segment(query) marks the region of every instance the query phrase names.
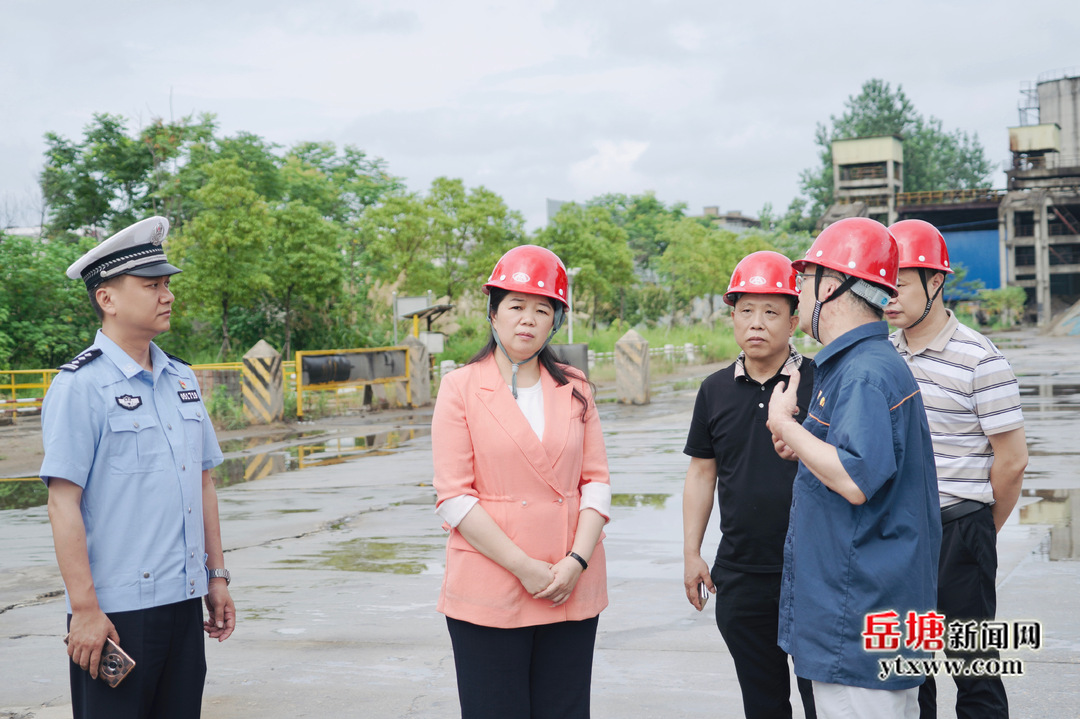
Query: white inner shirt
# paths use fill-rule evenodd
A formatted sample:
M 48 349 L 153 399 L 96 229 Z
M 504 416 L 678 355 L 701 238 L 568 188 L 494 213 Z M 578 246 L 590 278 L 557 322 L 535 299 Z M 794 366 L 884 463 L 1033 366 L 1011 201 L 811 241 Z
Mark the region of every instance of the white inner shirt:
M 545 422 L 542 383 L 538 380 L 532 387 L 518 387 L 518 394 L 516 402 L 538 438 L 542 441 L 545 427 Z

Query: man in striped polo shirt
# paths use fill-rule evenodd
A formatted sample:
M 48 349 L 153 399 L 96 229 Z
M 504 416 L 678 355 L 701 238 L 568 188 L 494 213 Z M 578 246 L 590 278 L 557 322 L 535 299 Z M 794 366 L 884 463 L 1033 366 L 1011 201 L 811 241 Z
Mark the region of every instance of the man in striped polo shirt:
M 942 233 L 923 220 L 904 220 L 889 227 L 900 251 L 898 294 L 885 309 L 889 323 L 900 329 L 889 336 L 919 383 L 931 433 L 937 473 L 943 524 L 938 587 L 938 611 L 946 617 L 945 622 L 994 620 L 996 608 L 995 582 L 997 567 L 996 537 L 1018 500 L 1028 455 L 1017 381 L 1007 360 L 989 339 L 959 322 L 945 306 L 941 293 L 947 274 L 952 274 Z M 1008 700 L 1000 676 L 957 677 L 956 715 L 959 719 L 1008 717 Z M 919 694 L 921 719 L 937 717 L 935 678 L 928 677 Z M 955 654 L 964 659 L 996 657 L 997 651 Z

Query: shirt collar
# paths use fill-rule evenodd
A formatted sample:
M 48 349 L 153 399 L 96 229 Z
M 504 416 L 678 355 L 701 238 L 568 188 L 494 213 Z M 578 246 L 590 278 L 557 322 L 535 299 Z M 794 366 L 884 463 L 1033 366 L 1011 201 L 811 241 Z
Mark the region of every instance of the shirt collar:
M 789 355 L 784 364 L 777 374 L 791 375 L 791 368 L 800 369 L 803 358 L 798 352 L 793 345 L 789 344 Z M 745 368 L 745 352 L 740 352 L 735 362 L 734 379 L 748 378 Z
M 943 327 L 939 332 L 923 349 L 918 352 L 911 351 L 905 334 L 903 330 L 898 331 L 896 345 L 898 350 L 913 355 L 921 354 L 927 350 L 932 350 L 936 352 L 943 352 L 954 334 L 959 324 L 958 320 L 951 310 L 946 309 L 947 317 L 947 321 Z
M 100 329 L 98 329 L 96 335 L 94 344 L 102 350 L 103 354 L 109 358 L 120 371 L 124 374 L 125 378 L 130 379 L 145 370 L 142 367 Z M 156 380 L 164 369 L 170 365 L 170 359 L 155 343 L 150 342 L 150 351 L 153 368 L 152 376 Z
M 888 324 L 884 321 L 874 321 L 859 326 L 845 333 L 822 348 L 815 357 L 815 366 L 821 367 L 852 346 L 867 339 L 877 338 L 888 339 Z

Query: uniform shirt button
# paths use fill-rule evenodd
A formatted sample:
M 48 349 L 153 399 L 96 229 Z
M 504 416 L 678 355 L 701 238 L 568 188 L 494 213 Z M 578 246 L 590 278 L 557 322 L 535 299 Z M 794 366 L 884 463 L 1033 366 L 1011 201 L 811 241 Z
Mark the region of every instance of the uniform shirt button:
M 192 510 L 190 506 L 187 508 L 187 512 L 190 513 L 191 513 Z
M 167 423 L 167 428 L 170 430 L 172 430 L 172 426 L 170 422 L 168 425 Z
M 186 471 L 186 464 L 181 464 L 183 465 L 181 467 L 182 471 Z
M 138 427 L 139 429 L 139 423 L 137 422 L 133 422 L 133 427 L 137 429 Z
M 197 411 L 197 417 L 201 418 L 201 411 Z
M 191 557 L 194 558 L 195 554 L 193 550 L 190 554 Z
M 193 579 L 191 580 L 190 581 L 190 585 L 194 586 L 195 582 L 195 580 Z
M 193 589 L 192 587 L 189 592 L 190 595 L 194 595 L 195 591 L 194 587 Z
M 148 573 L 144 573 L 143 576 L 143 578 L 149 578 L 150 576 L 150 574 Z

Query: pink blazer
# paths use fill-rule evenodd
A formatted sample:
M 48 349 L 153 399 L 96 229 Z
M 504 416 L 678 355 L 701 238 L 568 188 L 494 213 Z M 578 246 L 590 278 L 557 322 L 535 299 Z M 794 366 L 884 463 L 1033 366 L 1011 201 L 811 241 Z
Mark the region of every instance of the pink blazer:
M 540 441 L 519 408 L 492 357 L 451 372 L 441 382 L 432 423 L 434 482 L 439 501 L 464 494 L 473 495 L 511 539 L 531 557 L 554 563 L 564 558 L 573 545 L 581 499 L 580 486 L 590 482 L 609 483 L 608 464 L 599 420 L 588 383 L 577 379 L 561 387 L 541 368 L 545 419 L 544 439 Z M 534 600 L 512 574 L 475 550 L 456 529 L 449 530 L 444 580 L 437 608 L 447 616 L 483 626 L 510 628 L 592 618 L 607 606 L 607 586 L 604 548 L 600 541 L 567 602 L 552 609 L 550 600 Z M 571 397 L 574 385 L 591 401 L 584 424 L 581 420 L 582 404 Z

